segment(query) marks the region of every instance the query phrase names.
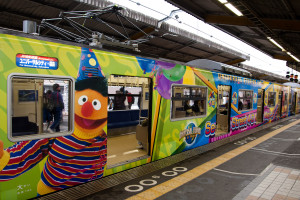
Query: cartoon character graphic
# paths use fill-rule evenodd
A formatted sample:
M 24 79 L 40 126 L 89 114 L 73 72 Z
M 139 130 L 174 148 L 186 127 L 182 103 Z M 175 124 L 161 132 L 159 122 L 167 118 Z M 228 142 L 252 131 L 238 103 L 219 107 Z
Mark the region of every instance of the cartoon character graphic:
M 215 100 L 215 96 L 214 91 L 211 91 L 209 95 L 209 101 L 208 102 L 210 107 L 215 108 L 216 103 Z
M 105 131 L 103 129 L 107 123 L 107 106 L 108 102 L 107 97 L 107 80 L 103 77 L 90 77 L 78 80 L 75 84 L 75 127 L 73 135 L 59 137 L 18 142 L 4 150 L 2 142 L 0 140 L 0 181 L 7 181 L 13 179 L 31 169 L 47 156 L 47 159 L 41 174 L 41 178 L 37 186 L 37 193 L 41 195 L 63 189 L 98 178 L 102 178 L 107 159 L 107 139 Z

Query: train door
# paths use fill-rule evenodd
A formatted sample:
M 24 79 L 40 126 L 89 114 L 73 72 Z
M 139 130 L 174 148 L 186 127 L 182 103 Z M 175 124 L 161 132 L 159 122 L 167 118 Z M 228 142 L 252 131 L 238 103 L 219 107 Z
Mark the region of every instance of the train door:
M 135 77 L 112 75 L 108 79 L 108 108 L 107 132 L 108 142 L 107 146 L 108 152 L 108 169 L 138 159 L 143 159 L 149 155 L 150 130 L 151 126 L 150 127 L 151 100 L 152 92 L 151 94 L 152 83 L 150 78 Z
M 261 123 L 263 122 L 264 110 L 264 102 L 265 90 L 263 89 L 258 89 L 257 105 L 257 110 L 256 121 L 257 123 Z
M 218 88 L 218 98 L 217 117 L 217 128 L 216 135 L 220 135 L 229 132 L 229 131 L 230 125 L 229 127 L 230 121 L 230 114 L 231 90 L 231 86 L 225 85 L 219 85 Z
M 278 107 L 276 115 L 278 119 L 279 118 L 282 116 L 282 102 L 283 104 L 282 99 L 283 95 L 283 91 L 281 91 L 279 92 L 278 101 Z
M 297 94 L 298 93 L 294 92 L 292 99 L 291 114 L 294 115 L 296 114 L 296 108 Z

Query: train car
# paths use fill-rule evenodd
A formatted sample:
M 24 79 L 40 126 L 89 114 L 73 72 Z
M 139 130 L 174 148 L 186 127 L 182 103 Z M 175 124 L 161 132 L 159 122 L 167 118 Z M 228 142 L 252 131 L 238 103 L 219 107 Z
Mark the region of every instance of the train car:
M 227 138 L 253 128 L 300 112 L 300 89 L 259 80 L 202 69 L 198 67 L 107 51 L 73 43 L 18 33 L 11 31 L 1 30 L 0 39 L 0 91 L 1 95 L 0 108 L 0 189 L 0 199 L 28 199 L 67 188 L 142 165 Z

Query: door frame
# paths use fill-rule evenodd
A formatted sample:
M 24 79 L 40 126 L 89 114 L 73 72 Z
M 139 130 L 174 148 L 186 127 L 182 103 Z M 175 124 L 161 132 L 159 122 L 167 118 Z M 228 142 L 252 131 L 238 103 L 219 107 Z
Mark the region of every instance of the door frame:
M 221 84 L 217 86 L 218 93 L 217 94 L 217 102 L 218 102 L 217 106 L 216 121 L 216 127 L 218 131 L 217 117 L 218 119 L 219 111 L 219 86 L 228 86 L 230 88 L 229 91 L 228 109 L 227 112 L 228 119 L 227 124 L 227 133 L 231 132 L 230 131 L 230 125 L 231 109 L 232 93 L 232 86 L 230 85 Z
M 264 120 L 264 108 L 265 104 L 264 106 L 265 102 L 265 89 L 259 89 L 257 90 L 262 90 L 262 94 L 261 99 L 262 100 L 261 103 L 262 110 L 261 115 L 261 120 L 262 118 L 261 122 L 258 123 L 262 123 Z M 257 115 L 256 117 L 256 121 L 259 121 L 257 119 Z M 258 105 L 257 106 L 258 108 Z

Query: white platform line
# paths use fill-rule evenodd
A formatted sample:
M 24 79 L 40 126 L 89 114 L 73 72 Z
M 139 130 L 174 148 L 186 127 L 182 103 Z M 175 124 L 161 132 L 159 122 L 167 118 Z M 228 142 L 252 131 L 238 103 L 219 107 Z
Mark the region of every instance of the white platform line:
M 238 175 L 254 176 L 258 176 L 261 174 L 257 174 L 245 173 L 231 172 L 232 171 L 223 170 L 215 168 L 212 169 L 214 170 L 226 173 Z
M 300 156 L 300 154 L 291 154 L 280 152 L 271 151 L 263 149 L 256 148 L 252 148 L 250 149 L 264 152 L 276 154 L 280 155 L 293 156 Z
M 274 138 L 269 138 L 272 139 L 284 141 L 295 141 L 300 140 L 300 138 L 296 139 L 288 139 L 280 138 L 276 138 L 272 137 Z

